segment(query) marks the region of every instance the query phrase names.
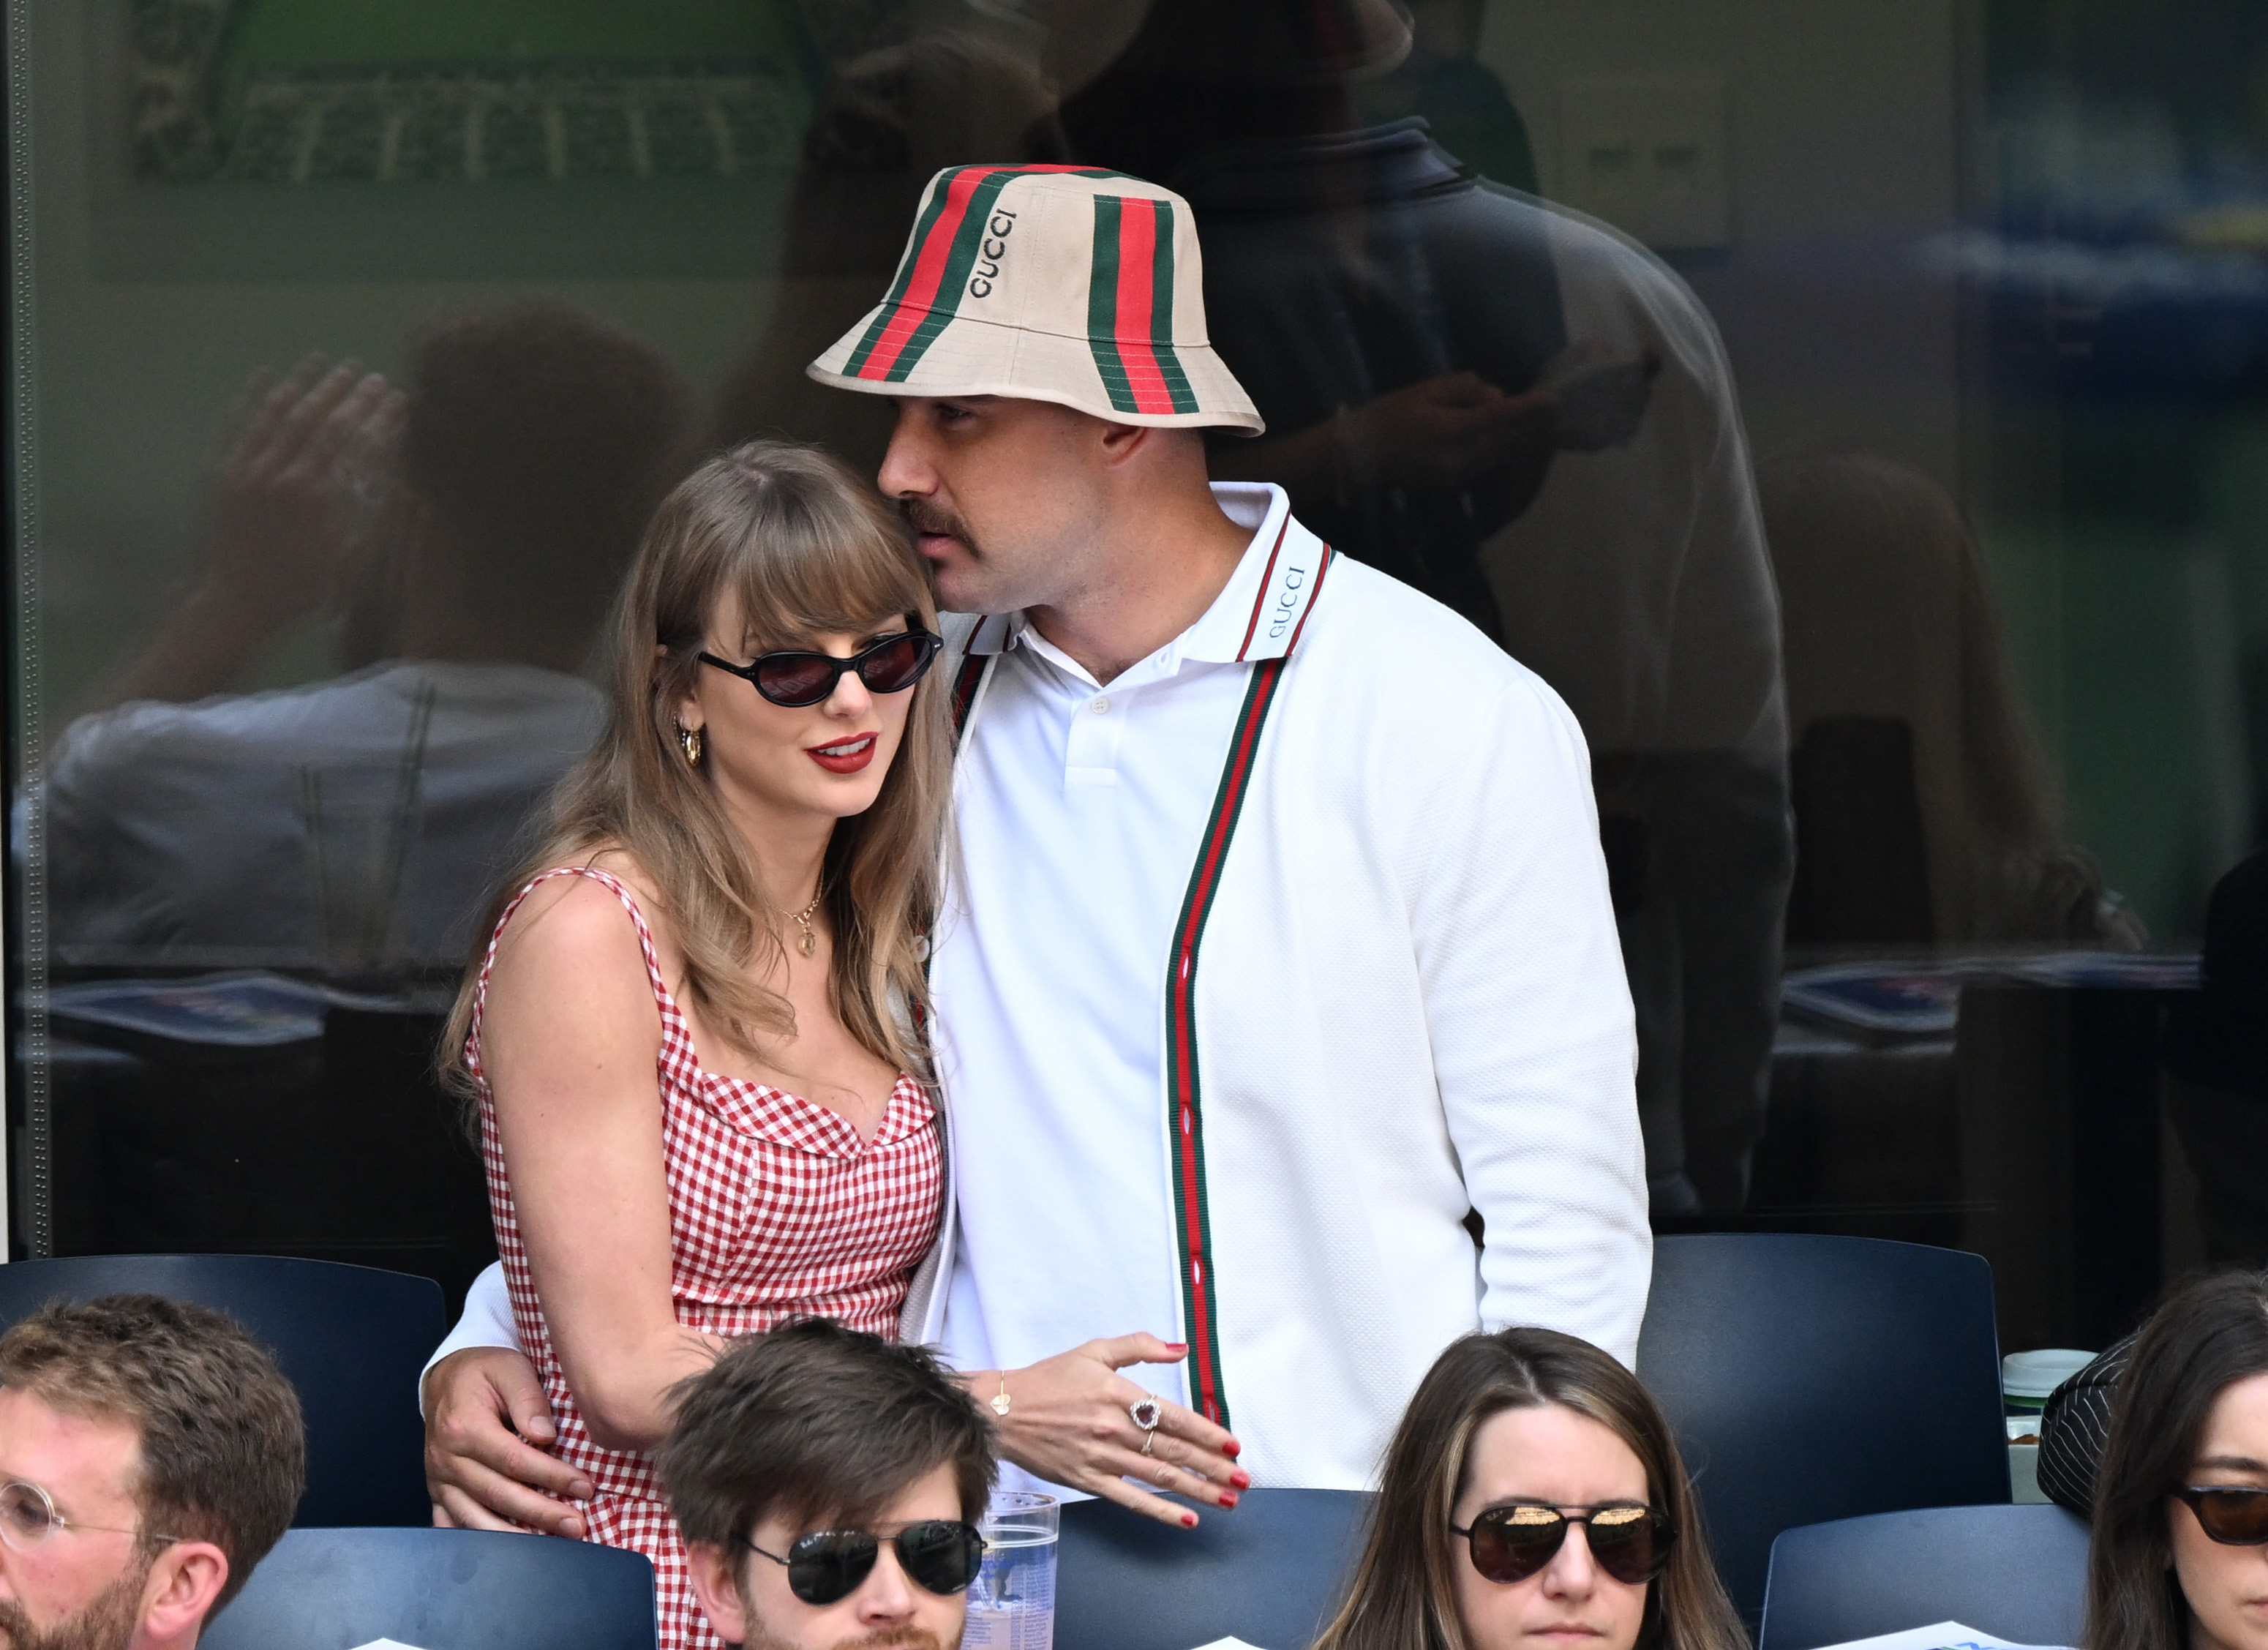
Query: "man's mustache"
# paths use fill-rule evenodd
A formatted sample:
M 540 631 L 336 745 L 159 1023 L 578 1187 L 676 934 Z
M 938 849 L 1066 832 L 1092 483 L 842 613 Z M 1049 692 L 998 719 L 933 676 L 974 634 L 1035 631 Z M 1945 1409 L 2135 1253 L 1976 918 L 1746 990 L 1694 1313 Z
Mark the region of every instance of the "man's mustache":
M 902 499 L 898 501 L 902 516 L 916 533 L 950 536 L 961 540 L 965 544 L 968 541 L 967 531 L 958 517 L 916 499 Z

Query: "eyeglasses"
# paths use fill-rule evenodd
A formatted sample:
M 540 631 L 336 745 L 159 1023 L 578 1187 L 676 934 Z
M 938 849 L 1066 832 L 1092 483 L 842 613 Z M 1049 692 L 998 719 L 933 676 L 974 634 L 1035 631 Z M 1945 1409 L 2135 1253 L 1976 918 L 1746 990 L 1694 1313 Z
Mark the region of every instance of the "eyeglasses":
M 885 638 L 847 658 L 808 651 L 781 651 L 762 654 L 747 665 L 736 665 L 705 651 L 697 654 L 701 661 L 749 681 L 767 701 L 784 707 L 799 708 L 819 703 L 831 696 L 843 674 L 855 670 L 870 692 L 891 694 L 912 688 L 927 672 L 942 644 L 941 637 L 917 628 Z
M 809 1533 L 796 1539 L 784 1558 L 766 1551 L 744 1536 L 740 1542 L 757 1555 L 785 1565 L 791 1591 L 804 1602 L 821 1606 L 835 1603 L 861 1587 L 873 1569 L 883 1538 L 865 1530 L 839 1530 Z M 926 1590 L 939 1595 L 964 1591 L 976 1578 L 987 1544 L 975 1527 L 962 1521 L 935 1520 L 909 1524 L 890 1538 L 904 1573 Z
M 18 1478 L 0 1484 L 0 1541 L 19 1553 L 32 1552 L 55 1533 L 68 1529 L 139 1535 L 138 1529 L 92 1525 L 65 1518 L 55 1506 L 49 1493 L 40 1485 Z M 153 1532 L 153 1539 L 170 1543 L 181 1538 Z
M 2205 1535 L 2216 1543 L 2247 1546 L 2268 1544 L 2268 1488 L 2243 1487 L 2183 1486 L 2173 1491 L 2174 1496 L 2190 1506 Z
M 1523 1503 L 1491 1507 L 1476 1516 L 1469 1529 L 1451 1526 L 1451 1533 L 1469 1539 L 1474 1568 L 1489 1581 L 1508 1584 L 1524 1580 L 1542 1571 L 1559 1551 L 1572 1523 L 1585 1524 L 1588 1548 L 1601 1569 L 1616 1580 L 1633 1586 L 1650 1582 L 1666 1565 L 1676 1531 L 1665 1514 L 1642 1505 L 1618 1504 L 1563 1509 L 1545 1505 Z

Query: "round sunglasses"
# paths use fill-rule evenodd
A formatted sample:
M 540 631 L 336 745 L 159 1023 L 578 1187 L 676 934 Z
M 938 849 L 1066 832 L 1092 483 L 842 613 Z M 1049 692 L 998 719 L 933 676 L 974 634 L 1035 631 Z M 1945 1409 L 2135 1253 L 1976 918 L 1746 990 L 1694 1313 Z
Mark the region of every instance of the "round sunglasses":
M 786 1566 L 790 1590 L 801 1601 L 818 1607 L 835 1603 L 859 1588 L 874 1568 L 883 1538 L 863 1529 L 813 1532 L 798 1537 L 784 1557 L 763 1550 L 745 1536 L 740 1539 L 753 1553 Z M 974 1526 L 959 1521 L 931 1520 L 909 1524 L 889 1539 L 896 1551 L 898 1563 L 909 1578 L 930 1593 L 946 1595 L 965 1590 L 977 1576 L 987 1543 Z
M 2268 1487 L 2182 1486 L 2172 1492 L 2175 1497 L 2190 1506 L 2206 1536 L 2217 1543 L 2246 1546 L 2268 1544 Z
M 1624 1584 L 1641 1585 L 1653 1580 L 1667 1565 L 1676 1531 L 1665 1514 L 1643 1505 L 1615 1504 L 1563 1509 L 1548 1505 L 1522 1503 L 1491 1507 L 1475 1517 L 1469 1528 L 1450 1526 L 1451 1533 L 1468 1539 L 1475 1570 L 1489 1581 L 1508 1584 L 1525 1580 L 1544 1569 L 1562 1548 L 1571 1525 L 1583 1523 L 1591 1555 L 1602 1571 Z
M 764 653 L 747 665 L 736 665 L 703 650 L 696 655 L 702 662 L 749 681 L 767 701 L 788 709 L 818 704 L 831 696 L 843 674 L 855 671 L 870 692 L 891 694 L 912 688 L 927 673 L 943 643 L 941 637 L 916 628 L 882 639 L 846 658 L 810 651 L 781 651 Z

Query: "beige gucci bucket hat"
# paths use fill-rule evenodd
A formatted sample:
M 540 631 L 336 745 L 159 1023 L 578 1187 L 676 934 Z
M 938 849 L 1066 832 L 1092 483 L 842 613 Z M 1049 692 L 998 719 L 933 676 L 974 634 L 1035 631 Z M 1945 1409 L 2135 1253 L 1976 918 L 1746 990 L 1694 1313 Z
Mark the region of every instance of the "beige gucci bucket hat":
M 939 171 L 927 188 L 898 271 L 882 303 L 806 369 L 813 379 L 846 389 L 896 395 L 991 395 L 1052 401 L 1119 423 L 1167 426 L 1227 426 L 1256 434 L 1264 427 L 1249 397 L 1209 344 L 1204 320 L 1201 254 L 1190 207 L 1172 191 L 1108 170 L 1052 166 L 965 166 Z

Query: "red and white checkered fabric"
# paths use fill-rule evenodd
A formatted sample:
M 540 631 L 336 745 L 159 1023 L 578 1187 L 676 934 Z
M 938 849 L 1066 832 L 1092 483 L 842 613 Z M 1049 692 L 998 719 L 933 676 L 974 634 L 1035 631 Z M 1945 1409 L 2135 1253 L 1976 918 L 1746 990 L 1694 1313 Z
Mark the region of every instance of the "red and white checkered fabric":
M 483 1154 L 495 1230 L 521 1341 L 542 1379 L 560 1431 L 555 1453 L 586 1473 L 597 1492 L 588 1510 L 593 1540 L 644 1552 L 655 1565 L 661 1650 L 710 1650 L 721 1646 L 693 1599 L 684 1549 L 648 1455 L 602 1448 L 592 1440 L 547 1331 L 521 1238 L 479 1053 L 479 1027 L 497 940 L 521 903 L 539 884 L 563 874 L 590 877 L 615 893 L 636 926 L 663 1026 L 658 1073 L 672 1224 L 673 1294 L 680 1323 L 727 1337 L 757 1334 L 791 1318 L 818 1315 L 893 1339 L 912 1272 L 936 1237 L 942 1193 L 942 1150 L 934 1108 L 918 1082 L 901 1074 L 877 1134 L 869 1142 L 834 1110 L 762 1084 L 705 1072 L 699 1064 L 687 1020 L 665 985 L 648 926 L 630 893 L 615 878 L 587 866 L 549 870 L 523 887 L 498 921 L 480 978 L 466 1064 L 478 1084 Z

